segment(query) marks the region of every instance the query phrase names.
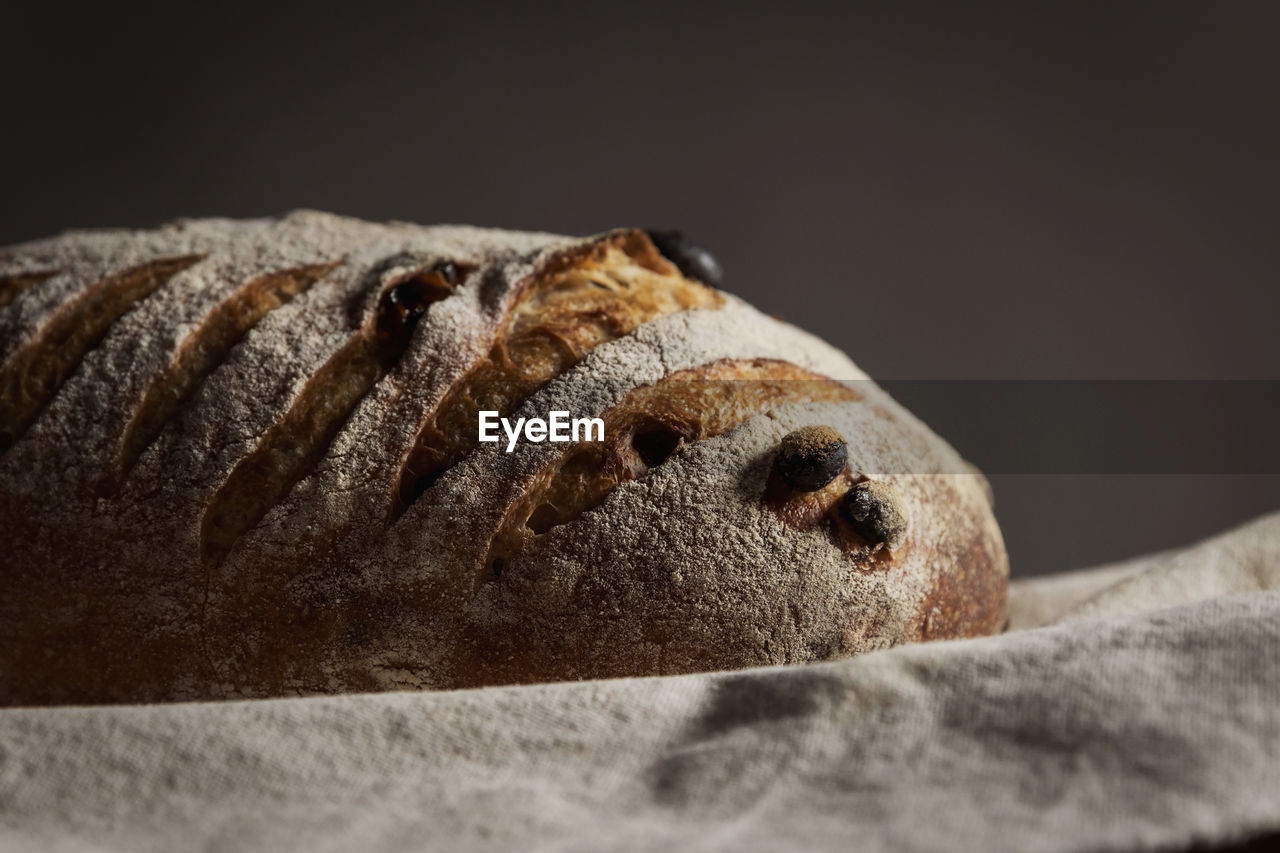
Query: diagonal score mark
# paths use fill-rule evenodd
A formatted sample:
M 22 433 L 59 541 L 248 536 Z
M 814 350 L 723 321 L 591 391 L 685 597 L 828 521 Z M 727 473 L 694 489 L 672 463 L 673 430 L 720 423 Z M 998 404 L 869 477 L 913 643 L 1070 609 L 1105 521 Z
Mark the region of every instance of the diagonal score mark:
M 505 417 L 540 387 L 568 369 L 593 348 L 632 333 L 636 328 L 661 316 L 687 310 L 717 308 L 725 301 L 715 290 L 683 276 L 661 256 L 643 234 L 630 232 L 607 239 L 555 261 L 541 271 L 508 312 L 489 354 L 452 387 L 419 430 L 403 464 L 391 514 L 398 518 L 452 466 L 477 445 L 476 420 L 479 410 L 495 410 Z
M 203 380 L 225 361 L 232 350 L 265 316 L 293 300 L 339 266 L 339 260 L 265 274 L 250 280 L 212 310 L 199 327 L 184 343 L 169 367 L 149 384 L 125 429 L 115 470 L 106 475 L 99 487 L 99 495 L 109 494 L 119 487 L 142 453 L 159 435 L 166 423 L 175 417 Z
M 208 576 L 221 564 L 238 540 L 260 522 L 322 460 L 327 449 L 358 404 L 398 362 L 411 343 L 414 330 L 430 306 L 454 293 L 456 267 L 450 263 L 396 274 L 388 285 L 375 269 L 373 276 L 383 287 L 377 307 L 354 334 L 307 381 L 285 415 L 264 433 L 256 448 L 237 464 L 209 502 L 201 522 L 201 559 Z
M 842 383 L 784 361 L 765 359 L 741 360 L 727 359 L 680 371 L 656 382 L 633 389 L 619 403 L 603 413 L 605 442 L 583 442 L 571 447 L 535 476 L 520 499 L 511 506 L 496 533 L 485 562 L 489 577 L 498 577 L 529 542 L 597 507 L 621 484 L 643 477 L 673 456 L 682 446 L 724 434 L 770 408 L 797 402 L 852 402 L 863 396 Z
M 57 274 L 58 270 L 47 270 L 0 277 L 0 308 L 8 305 L 22 293 Z
M 200 254 L 152 261 L 107 277 L 92 285 L 79 297 L 57 311 L 53 319 L 28 343 L 12 355 L 0 368 L 0 454 L 21 438 L 40 413 L 56 395 L 71 372 L 103 338 L 112 324 L 176 274 L 204 259 Z

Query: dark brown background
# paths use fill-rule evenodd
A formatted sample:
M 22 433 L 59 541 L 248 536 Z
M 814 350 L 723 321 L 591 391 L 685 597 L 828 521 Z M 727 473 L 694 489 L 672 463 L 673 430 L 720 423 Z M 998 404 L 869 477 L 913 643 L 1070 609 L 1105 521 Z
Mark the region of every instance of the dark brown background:
M 874 376 L 892 379 L 1280 379 L 1277 330 L 1280 204 L 1280 4 L 1071 3 L 947 4 L 525 4 L 419 4 L 394 13 L 379 4 L 346 4 L 338 15 L 311 4 L 288 11 L 217 4 L 170 4 L 163 12 L 131 13 L 107 3 L 91 9 L 8 10 L 0 66 L 5 85 L 0 245 L 82 226 L 150 225 L 177 216 L 273 214 L 304 205 L 359 216 L 587 233 L 619 225 L 680 225 L 714 249 L 728 270 L 727 288 L 841 346 Z M 1277 472 L 1131 475 L 1107 467 L 1069 472 L 1046 456 L 1043 474 L 1027 468 L 993 477 L 1016 574 L 1034 574 L 1187 542 L 1280 504 Z M 976 427 L 955 440 L 974 459 L 996 458 L 1017 437 Z M 948 394 L 910 400 L 928 422 L 947 422 Z M 1224 416 L 1207 404 L 1186 413 L 1203 434 Z M 1168 433 L 1178 424 L 1142 422 L 1134 429 Z M 1084 428 L 1079 441 L 1106 441 Z M 1044 426 L 1075 435 L 1071 423 Z

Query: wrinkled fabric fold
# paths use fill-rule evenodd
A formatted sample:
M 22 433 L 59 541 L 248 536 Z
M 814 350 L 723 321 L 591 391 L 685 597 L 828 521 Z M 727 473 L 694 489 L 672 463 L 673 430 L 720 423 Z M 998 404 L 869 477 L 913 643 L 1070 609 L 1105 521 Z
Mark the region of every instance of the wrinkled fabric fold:
M 218 703 L 0 710 L 0 850 L 281 850 L 512 849 L 1149 850 L 1226 843 L 1280 828 L 1280 513 L 1189 548 L 1061 577 L 1014 584 L 1010 632 L 996 637 L 901 647 L 833 663 L 676 677 L 588 682 L 434 693 L 396 693 Z

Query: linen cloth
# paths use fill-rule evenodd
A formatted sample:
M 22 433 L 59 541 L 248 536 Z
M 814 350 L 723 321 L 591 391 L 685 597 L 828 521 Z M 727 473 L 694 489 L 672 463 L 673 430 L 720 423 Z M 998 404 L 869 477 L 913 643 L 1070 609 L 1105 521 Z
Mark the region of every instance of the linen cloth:
M 0 850 L 264 850 L 909 850 L 1077 851 L 1184 849 L 1195 844 L 1222 844 L 1280 829 L 1280 516 L 1279 512 L 1188 549 L 1067 575 L 1013 584 L 1009 632 L 996 637 L 900 647 L 834 663 L 722 673 L 431 693 L 399 693 L 238 702 L 0 711 Z

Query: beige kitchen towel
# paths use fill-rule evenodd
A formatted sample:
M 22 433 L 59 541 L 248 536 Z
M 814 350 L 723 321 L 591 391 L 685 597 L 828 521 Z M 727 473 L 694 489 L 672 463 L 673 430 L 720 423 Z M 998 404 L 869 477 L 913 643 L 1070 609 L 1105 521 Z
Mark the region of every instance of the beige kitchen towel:
M 305 850 L 810 850 L 1084 851 L 1182 849 L 1194 844 L 1223 844 L 1280 828 L 1280 523 L 1279 513 L 1183 551 L 1014 586 L 1010 632 L 993 638 L 901 647 L 835 663 L 728 673 L 420 694 L 407 693 L 219 703 L 0 711 L 0 850 Z

